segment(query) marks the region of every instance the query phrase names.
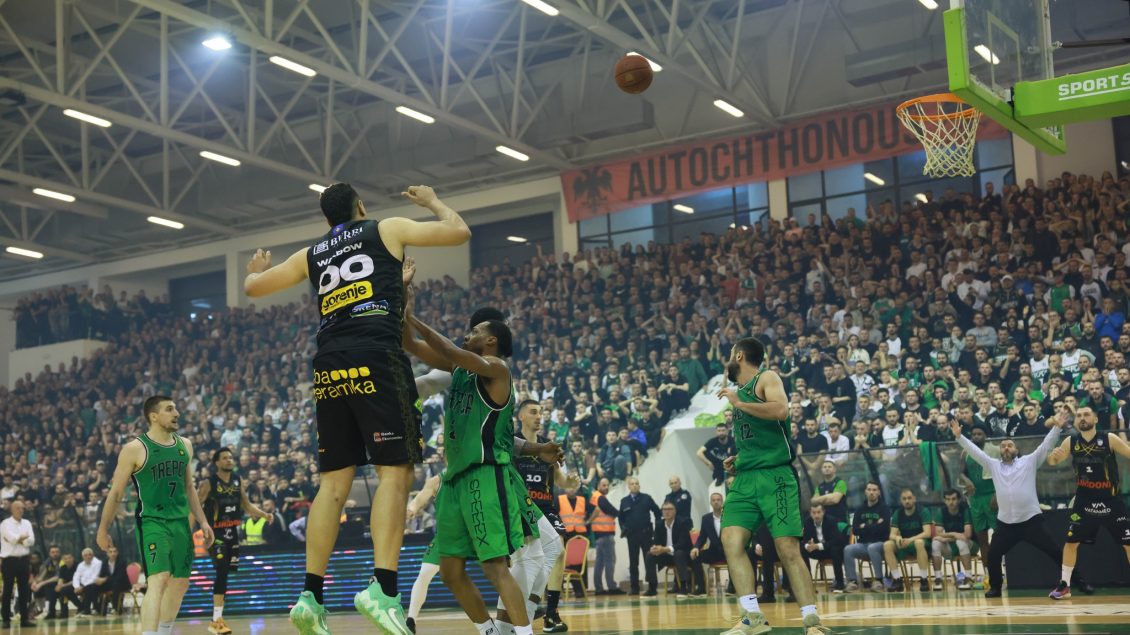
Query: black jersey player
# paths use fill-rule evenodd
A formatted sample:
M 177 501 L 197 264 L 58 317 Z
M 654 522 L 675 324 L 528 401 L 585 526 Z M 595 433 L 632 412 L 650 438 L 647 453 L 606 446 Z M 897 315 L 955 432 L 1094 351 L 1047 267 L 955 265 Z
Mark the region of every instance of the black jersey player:
M 246 495 L 241 478 L 235 471 L 234 455 L 230 448 L 222 447 L 212 454 L 213 472 L 198 485 L 198 497 L 211 524 L 215 538 L 209 550 L 211 561 L 217 577 L 213 585 L 213 616 L 208 630 L 215 635 L 227 635 L 233 632 L 222 619 L 229 574 L 238 569 L 239 531 L 245 513 L 255 518 L 271 519 L 270 515 L 252 503 Z

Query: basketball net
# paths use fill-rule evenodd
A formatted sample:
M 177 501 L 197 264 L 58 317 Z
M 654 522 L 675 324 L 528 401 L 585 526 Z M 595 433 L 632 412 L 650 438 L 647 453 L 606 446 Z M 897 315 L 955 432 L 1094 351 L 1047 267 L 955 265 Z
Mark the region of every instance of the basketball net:
M 965 176 L 971 176 L 976 173 L 973 155 L 981 113 L 956 95 L 945 93 L 916 98 L 900 104 L 897 109 L 898 116 L 903 125 L 912 132 L 924 146 L 926 158 L 923 174 L 934 178 Z

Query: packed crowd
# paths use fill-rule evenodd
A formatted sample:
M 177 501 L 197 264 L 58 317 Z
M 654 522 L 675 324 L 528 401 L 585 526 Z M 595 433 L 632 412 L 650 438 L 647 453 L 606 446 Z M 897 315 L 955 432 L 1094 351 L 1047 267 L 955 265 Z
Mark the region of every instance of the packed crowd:
M 734 340 L 752 333 L 770 345 L 769 365 L 785 378 L 800 465 L 816 476 L 826 451 L 873 450 L 879 462 L 898 460 L 893 446 L 951 439 L 942 419 L 954 415 L 967 433 L 979 428 L 989 437 L 1039 435 L 1056 410 L 1086 404 L 1097 410 L 1101 429 L 1124 429 L 1130 388 L 1127 264 L 1130 180 L 1065 174 L 1044 184 L 985 186 L 985 196 L 948 191 L 898 208 L 888 201 L 833 222 L 829 217 L 766 223 L 672 244 L 627 245 L 568 254 L 541 254 L 527 262 L 472 271 L 468 289 L 449 278 L 419 282 L 416 315 L 441 331 L 458 336 L 473 309 L 489 304 L 505 309 L 515 334 L 513 365 L 519 400 L 532 397 L 542 403 L 544 433 L 565 445 L 569 469 L 582 474 L 581 496 L 590 496 L 601 480 L 626 480 L 661 440 L 664 425 L 724 366 Z M 309 305 L 229 310 L 195 318 L 174 315 L 165 299 L 126 298 L 105 287 L 101 293 L 66 289 L 33 296 L 16 309 L 20 345 L 96 334 L 112 344 L 91 358 L 20 378 L 12 392 L 0 388 L 0 420 L 3 426 L 0 500 L 25 500 L 38 527 L 76 534 L 57 541 L 74 554 L 87 544 L 120 445 L 137 433 L 141 400 L 154 393 L 172 394 L 181 412 L 180 428 L 193 440 L 202 476 L 214 449 L 233 447 L 251 499 L 278 515 L 271 541 L 300 536 L 300 521 L 316 489 L 309 369 L 315 320 Z M 417 475 L 420 482 L 442 468 L 441 400 L 425 402 L 425 423 L 431 447 Z M 893 504 L 902 486 L 894 469 L 878 470 L 885 497 Z M 853 504 L 864 500 L 865 478 L 849 492 Z M 705 456 L 720 484 L 721 466 Z

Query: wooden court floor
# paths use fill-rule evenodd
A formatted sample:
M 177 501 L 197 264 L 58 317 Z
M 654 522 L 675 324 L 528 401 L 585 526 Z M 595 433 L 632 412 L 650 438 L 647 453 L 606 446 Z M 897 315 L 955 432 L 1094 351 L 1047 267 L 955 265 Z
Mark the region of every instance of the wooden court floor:
M 986 600 L 979 591 L 890 594 L 857 593 L 846 595 L 819 594 L 818 604 L 826 625 L 839 634 L 914 635 L 982 635 L 1010 633 L 1036 635 L 1072 633 L 1130 634 L 1130 595 L 1123 589 L 1056 602 L 1037 592 L 1016 592 L 996 600 Z M 716 635 L 730 627 L 737 610 L 733 598 L 677 601 L 662 594 L 652 599 L 596 598 L 581 602 L 562 602 L 561 613 L 571 632 L 578 635 L 627 635 L 659 633 L 677 635 Z M 117 635 L 140 633 L 137 622 L 130 617 L 113 620 L 70 620 L 66 622 L 43 622 L 34 629 L 12 629 L 32 633 L 83 633 Z M 474 635 L 474 628 L 463 614 L 449 610 L 424 610 L 417 624 L 419 635 Z M 295 633 L 284 616 L 233 617 L 227 620 L 235 635 L 267 635 Z M 797 604 L 779 603 L 762 606 L 776 633 L 801 633 Z M 330 615 L 329 626 L 335 635 L 372 635 L 376 630 L 358 614 L 342 612 Z M 177 622 L 173 632 L 178 635 L 207 633 L 207 623 L 195 619 Z

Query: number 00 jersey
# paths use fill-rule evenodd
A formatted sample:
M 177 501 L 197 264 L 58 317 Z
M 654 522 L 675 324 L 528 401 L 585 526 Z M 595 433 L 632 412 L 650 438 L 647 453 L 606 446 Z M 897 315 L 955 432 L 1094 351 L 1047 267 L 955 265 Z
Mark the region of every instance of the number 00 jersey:
M 216 474 L 209 475 L 210 492 L 204 506 L 217 540 L 229 541 L 233 540 L 238 541 L 238 529 L 242 523 L 241 492 L 241 480 L 238 475 L 232 474 L 229 481 L 224 483 Z
M 555 466 L 544 462 L 536 457 L 515 455 L 513 459 L 513 465 L 524 480 L 529 496 L 537 507 L 545 514 L 556 514 L 558 510 L 557 499 L 554 495 Z M 545 443 L 546 439 L 539 437 L 536 442 Z
M 146 449 L 145 463 L 131 476 L 140 497 L 135 515 L 140 519 L 187 520 L 189 516 L 185 475 L 187 462 L 190 460 L 185 443 L 174 433 L 172 445 L 162 445 L 149 438 L 147 434 L 142 434 L 138 438 Z
M 1071 452 L 1077 480 L 1077 494 L 1091 499 L 1116 497 L 1119 492 L 1119 473 L 1115 454 L 1110 446 L 1107 432 L 1099 431 L 1089 442 L 1078 433 L 1071 435 Z
M 359 348 L 392 350 L 400 348 L 404 292 L 402 277 L 402 262 L 389 253 L 381 238 L 376 221 L 360 220 L 335 226 L 307 251 L 309 279 L 316 292 L 320 322 L 317 340 L 319 352 L 326 352 Z

